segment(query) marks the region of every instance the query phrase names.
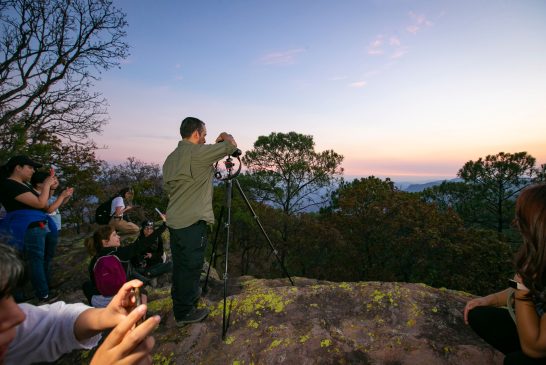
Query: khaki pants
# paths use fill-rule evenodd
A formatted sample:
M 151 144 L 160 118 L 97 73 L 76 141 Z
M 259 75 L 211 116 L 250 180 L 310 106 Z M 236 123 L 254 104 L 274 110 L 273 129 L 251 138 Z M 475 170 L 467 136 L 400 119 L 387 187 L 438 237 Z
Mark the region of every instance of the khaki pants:
M 136 235 L 139 233 L 140 229 L 137 225 L 131 222 L 128 222 L 122 219 L 116 219 L 112 217 L 109 223 L 120 235 Z

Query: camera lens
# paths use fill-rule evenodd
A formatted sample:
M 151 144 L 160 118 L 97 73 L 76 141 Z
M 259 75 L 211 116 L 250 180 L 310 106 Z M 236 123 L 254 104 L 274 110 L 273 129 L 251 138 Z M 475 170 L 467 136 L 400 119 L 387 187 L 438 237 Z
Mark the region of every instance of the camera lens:
M 230 155 L 233 157 L 239 157 L 242 153 L 243 152 L 239 149 L 237 149 Z

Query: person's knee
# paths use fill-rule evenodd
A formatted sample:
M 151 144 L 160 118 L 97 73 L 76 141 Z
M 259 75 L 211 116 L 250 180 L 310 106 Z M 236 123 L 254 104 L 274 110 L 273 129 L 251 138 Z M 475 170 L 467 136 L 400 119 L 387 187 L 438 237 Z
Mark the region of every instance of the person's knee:
M 485 316 L 487 311 L 487 307 L 476 307 L 474 308 L 468 312 L 468 322 L 471 327 L 474 328 L 482 322 L 483 322 Z

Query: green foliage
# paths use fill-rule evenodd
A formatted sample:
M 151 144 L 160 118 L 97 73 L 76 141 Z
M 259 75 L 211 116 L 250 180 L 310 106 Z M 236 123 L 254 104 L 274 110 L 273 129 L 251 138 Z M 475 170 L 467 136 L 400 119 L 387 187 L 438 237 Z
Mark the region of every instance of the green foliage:
M 252 194 L 257 200 L 270 203 L 275 207 L 279 207 L 288 215 L 303 211 L 313 206 L 319 206 L 329 199 L 323 191 L 332 187 L 336 177 L 340 176 L 344 170 L 340 167 L 343 157 L 332 150 L 318 152 L 314 150 L 313 136 L 290 132 L 286 133 L 272 133 L 268 136 L 260 136 L 254 144 L 254 148 L 246 153 L 242 160 L 248 170 L 247 177 L 252 180 Z
M 351 281 L 358 277 L 359 271 L 355 258 L 359 256 L 356 247 L 348 243 L 343 233 L 327 217 L 323 217 L 313 214 L 303 214 L 292 220 L 291 225 L 291 238 L 288 244 L 287 265 L 289 272 L 293 275 L 320 279 L 322 280 Z
M 480 187 L 472 184 L 467 184 L 463 182 L 451 182 L 445 181 L 440 184 L 426 189 L 421 193 L 422 199 L 426 202 L 435 204 L 437 208 L 443 211 L 453 210 L 463 219 L 465 226 L 479 228 L 496 229 L 496 219 L 494 214 L 488 210 L 482 196 Z
M 496 226 L 498 233 L 502 232 L 513 215 L 511 208 L 516 195 L 526 186 L 541 178 L 541 172 L 535 167 L 536 159 L 525 152 L 509 153 L 501 152 L 495 155 L 487 155 L 484 159 L 480 158 L 476 161 L 469 161 L 459 170 L 458 176 L 462 178 L 465 183 L 472 185 L 477 194 L 482 199 L 484 206 L 496 217 Z
M 446 287 L 480 293 L 497 289 L 511 268 L 509 262 L 511 254 L 508 246 L 499 240 L 491 232 L 466 229 L 457 214 L 452 211 L 440 211 L 433 205 L 422 201 L 418 195 L 397 191 L 389 180 L 383 181 L 374 177 L 370 177 L 342 185 L 338 192 L 338 207 L 330 216 L 337 229 L 341 232 L 345 241 L 357 250 L 354 260 L 359 269 L 358 280 L 422 282 L 437 287 Z

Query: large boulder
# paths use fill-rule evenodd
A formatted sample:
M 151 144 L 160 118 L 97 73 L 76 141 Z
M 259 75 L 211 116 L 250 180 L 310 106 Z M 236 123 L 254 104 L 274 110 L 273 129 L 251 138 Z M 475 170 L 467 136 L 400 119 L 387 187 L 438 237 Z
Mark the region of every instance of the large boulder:
M 154 364 L 227 364 L 231 365 L 276 364 L 501 364 L 503 356 L 481 340 L 463 321 L 463 307 L 472 296 L 463 292 L 433 288 L 423 284 L 382 282 L 330 282 L 294 277 L 295 287 L 286 279 L 256 279 L 252 277 L 239 277 L 230 279 L 228 288 L 229 329 L 222 340 L 223 294 L 223 283 L 214 272 L 209 279 L 206 293 L 200 302 L 200 306 L 208 306 L 212 312 L 205 321 L 177 329 L 173 316 L 170 295 L 170 276 L 165 277 L 157 288 L 148 288 L 149 314 L 159 314 L 163 318 L 155 333 Z M 56 261 L 56 280 L 59 284 L 62 299 L 68 302 L 78 302 L 84 299 L 80 287 L 82 281 L 87 279 L 87 258 L 80 241 L 69 244 L 61 244 Z M 56 362 L 62 364 L 89 363 L 92 351 L 74 351 Z
M 167 289 L 157 289 L 150 294 L 150 313 L 162 315 L 162 322 L 155 334 L 156 341 L 154 363 L 169 364 L 231 364 L 235 365 L 268 364 L 501 364 L 503 356 L 486 344 L 463 322 L 462 313 L 465 302 L 470 298 L 469 294 L 443 289 L 437 289 L 421 284 L 373 282 L 337 283 L 295 278 L 295 286 L 290 286 L 287 280 L 270 280 L 241 277 L 231 282 L 229 288 L 232 292 L 227 301 L 229 310 L 229 327 L 222 341 L 223 294 L 221 282 L 214 281 L 208 296 L 202 299 L 200 305 L 210 307 L 211 313 L 204 322 L 177 328 L 172 313 L 172 306 Z M 70 354 L 71 361 L 86 358 L 91 354 Z

